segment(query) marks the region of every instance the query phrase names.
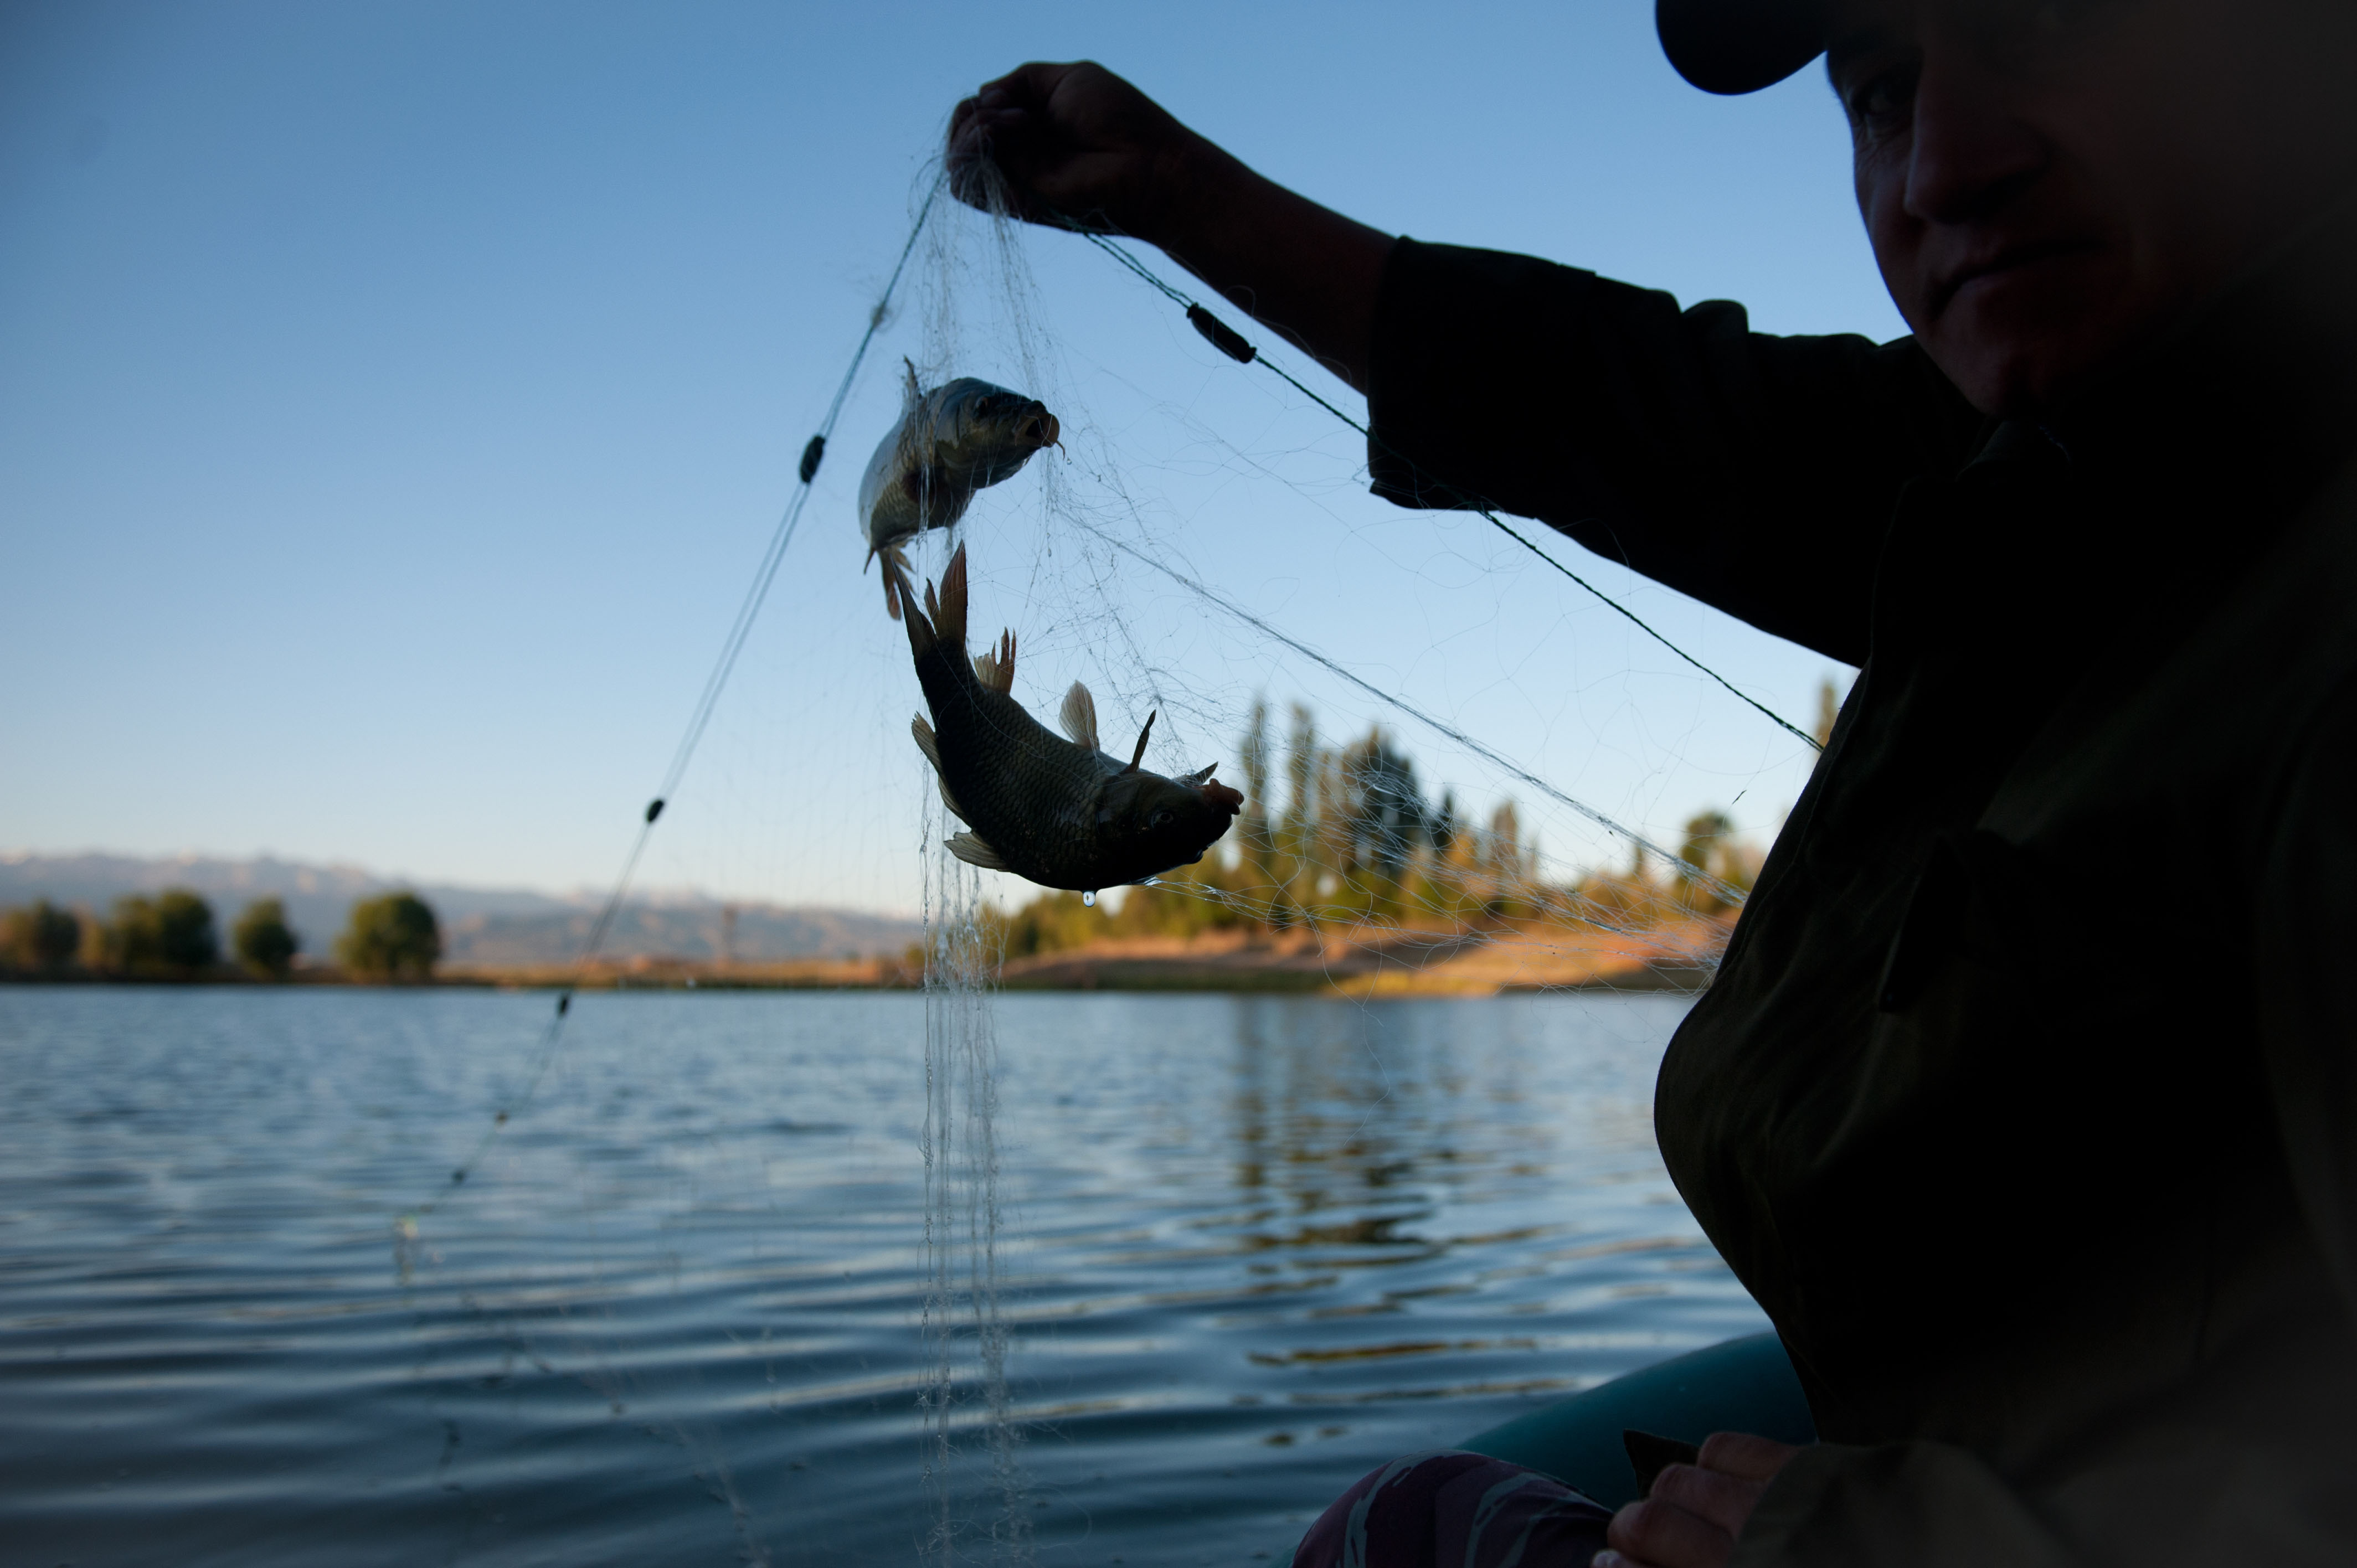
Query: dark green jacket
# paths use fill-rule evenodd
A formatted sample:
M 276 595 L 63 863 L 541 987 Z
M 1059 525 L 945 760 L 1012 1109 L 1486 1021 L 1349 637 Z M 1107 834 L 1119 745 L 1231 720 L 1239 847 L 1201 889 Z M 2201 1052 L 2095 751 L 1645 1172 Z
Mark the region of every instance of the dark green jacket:
M 1765 628 L 1863 668 L 1824 757 L 1770 856 L 1715 983 L 1681 1028 L 1660 1071 L 1655 1123 L 1666 1162 L 1696 1218 L 1781 1330 L 1825 1438 L 1775 1482 L 1737 1551 L 1740 1564 L 2352 1563 L 2357 1554 L 2357 223 L 2333 217 L 2229 292 L 2199 320 L 2047 426 L 1984 424 L 1912 343 L 1755 336 L 1735 305 L 1696 306 L 1531 259 L 1400 242 L 1384 280 L 1372 374 L 1377 489 L 1412 505 L 1491 499 Z

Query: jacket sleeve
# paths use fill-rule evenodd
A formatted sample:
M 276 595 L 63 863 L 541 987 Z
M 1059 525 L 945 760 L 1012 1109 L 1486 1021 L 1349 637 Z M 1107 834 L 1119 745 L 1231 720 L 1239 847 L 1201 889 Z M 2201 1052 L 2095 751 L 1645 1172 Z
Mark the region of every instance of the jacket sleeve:
M 1742 1532 L 1728 1568 L 1872 1568 L 1902 1563 L 1911 1568 L 2068 1568 L 2079 1562 L 1996 1474 L 1964 1449 L 1935 1443 L 1915 1442 L 1863 1447 L 1822 1443 L 1801 1450 L 1771 1483 Z
M 2261 1046 L 2284 1151 L 2309 1230 L 2352 1320 L 2357 1325 L 2357 986 L 2351 983 L 2352 953 L 2357 950 L 2357 682 L 2351 682 L 2328 703 L 2298 747 L 2276 808 L 2266 819 L 2268 843 L 2255 888 L 2251 961 L 2259 1004 Z
M 1900 488 L 1918 474 L 1950 475 L 1967 456 L 1984 423 L 1909 338 L 1880 347 L 1861 337 L 1781 338 L 1750 332 L 1741 306 L 1710 301 L 1682 311 L 1672 296 L 1528 257 L 1400 239 L 1385 267 L 1370 359 L 1371 472 L 1377 493 L 1405 506 L 1491 506 L 1542 521 L 1591 549 L 1765 629 L 1854 665 L 1865 661 L 1874 562 Z

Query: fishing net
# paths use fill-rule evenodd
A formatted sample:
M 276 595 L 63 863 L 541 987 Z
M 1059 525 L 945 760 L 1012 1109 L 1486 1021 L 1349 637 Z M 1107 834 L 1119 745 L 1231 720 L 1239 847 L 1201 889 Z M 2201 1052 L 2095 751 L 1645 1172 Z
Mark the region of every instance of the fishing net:
M 1028 1561 L 1032 1520 L 1002 1260 L 1019 1206 L 1001 1192 L 996 1006 L 1002 986 L 1132 984 L 1316 992 L 1358 999 L 1556 988 L 1689 989 L 1708 980 L 1767 840 L 1806 779 L 1834 702 L 1836 671 L 1512 518 L 1395 509 L 1368 493 L 1368 443 L 1356 394 L 1266 332 L 1242 359 L 1237 311 L 1197 299 L 1166 261 L 1120 242 L 1042 230 L 951 199 L 931 169 L 915 184 L 900 263 L 856 283 L 873 305 L 859 355 L 819 420 L 824 450 L 779 446 L 780 470 L 803 469 L 622 876 L 625 885 L 695 886 L 748 903 L 915 911 L 923 928 L 909 953 L 820 956 L 922 985 L 921 1110 L 924 1380 L 903 1405 L 922 1433 L 923 1552 L 931 1561 Z M 1106 750 L 1121 755 L 1152 714 L 1145 767 L 1172 777 L 1211 765 L 1246 798 L 1233 829 L 1201 861 L 1099 896 L 1046 890 L 952 859 L 942 842 L 955 830 L 908 728 L 923 700 L 855 521 L 854 494 L 870 447 L 892 426 L 909 373 L 923 387 L 973 375 L 1040 399 L 1060 421 L 1062 442 L 978 497 L 958 528 L 911 542 L 913 571 L 936 579 L 957 544 L 968 552 L 974 650 L 1009 628 L 1020 644 L 1012 695 L 1044 723 L 1073 681 L 1093 692 Z M 726 1445 L 681 1426 L 671 1434 L 726 1486 Z M 527 1101 L 563 1048 L 562 1008 L 543 1035 Z M 480 1159 L 518 1101 L 455 1176 Z

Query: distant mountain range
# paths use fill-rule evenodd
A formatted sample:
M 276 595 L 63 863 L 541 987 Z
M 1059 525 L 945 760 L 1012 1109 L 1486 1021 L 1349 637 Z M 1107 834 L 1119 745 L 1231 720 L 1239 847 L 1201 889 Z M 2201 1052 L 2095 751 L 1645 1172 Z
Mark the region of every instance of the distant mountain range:
M 540 892 L 392 880 L 351 865 L 316 865 L 265 857 L 240 860 L 199 856 L 148 858 L 99 854 L 48 855 L 0 851 L 0 908 L 43 899 L 103 915 L 118 897 L 174 887 L 190 888 L 210 901 L 224 935 L 246 903 L 260 897 L 280 897 L 307 956 L 325 957 L 356 900 L 394 890 L 412 890 L 434 908 L 443 927 L 447 961 L 457 964 L 521 965 L 560 963 L 574 958 L 601 903 L 595 895 L 553 896 Z M 725 902 L 701 894 L 655 894 L 626 902 L 603 949 L 610 958 L 659 957 L 748 962 L 897 954 L 921 938 L 921 925 L 913 919 L 834 908 Z

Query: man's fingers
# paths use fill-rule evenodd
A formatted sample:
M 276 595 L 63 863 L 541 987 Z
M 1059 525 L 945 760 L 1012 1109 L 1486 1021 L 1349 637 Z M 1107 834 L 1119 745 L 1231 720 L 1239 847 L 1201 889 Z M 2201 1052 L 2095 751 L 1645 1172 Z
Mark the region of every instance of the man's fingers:
M 1659 1568 L 1723 1568 L 1733 1548 L 1733 1534 L 1673 1503 L 1656 1498 L 1633 1502 L 1618 1510 L 1607 1530 L 1607 1544 L 1617 1552 Z
M 1730 1540 L 1738 1534 L 1764 1489 L 1765 1482 L 1749 1480 L 1694 1466 L 1675 1464 L 1664 1467 L 1654 1478 L 1648 1499 L 1663 1501 L 1702 1519 L 1726 1533 Z
M 1770 1480 L 1799 1450 L 1794 1446 L 1749 1434 L 1724 1432 L 1712 1434 L 1702 1446 L 1698 1462 L 1703 1468 L 1760 1482 Z
M 1084 78 L 1091 73 L 1110 77 L 1091 61 L 1053 62 L 1030 61 L 996 79 L 984 83 L 974 96 L 985 118 L 1002 114 L 1018 116 L 1033 114 L 1051 116 L 1057 91 L 1077 77 Z

